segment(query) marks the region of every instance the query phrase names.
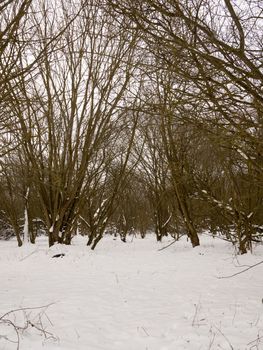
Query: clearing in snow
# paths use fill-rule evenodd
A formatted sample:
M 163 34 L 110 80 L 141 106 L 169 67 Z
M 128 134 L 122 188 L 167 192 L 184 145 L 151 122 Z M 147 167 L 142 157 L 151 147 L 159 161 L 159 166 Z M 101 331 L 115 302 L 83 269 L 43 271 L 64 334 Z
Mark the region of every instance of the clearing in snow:
M 38 239 L 36 245 L 27 244 L 20 248 L 16 247 L 16 241 L 0 241 L 0 248 L 0 317 L 7 313 L 0 321 L 0 350 L 14 350 L 18 348 L 17 340 L 19 335 L 19 350 L 97 350 L 216 350 L 258 350 L 263 349 L 263 302 L 262 264 L 245 272 L 230 278 L 222 278 L 236 273 L 263 260 L 263 246 L 257 246 L 252 254 L 237 256 L 232 245 L 222 240 L 201 236 L 201 246 L 193 249 L 184 239 L 163 250 L 158 250 L 170 243 L 169 239 L 157 244 L 154 237 L 149 235 L 144 240 L 137 238 L 124 243 L 111 237 L 105 237 L 96 250 L 92 251 L 86 247 L 86 238 L 76 237 L 71 247 L 58 245 L 48 248 L 46 238 Z M 65 254 L 64 258 L 52 259 L 55 254 Z M 14 309 L 24 309 L 8 313 Z M 13 325 L 20 327 L 15 331 Z

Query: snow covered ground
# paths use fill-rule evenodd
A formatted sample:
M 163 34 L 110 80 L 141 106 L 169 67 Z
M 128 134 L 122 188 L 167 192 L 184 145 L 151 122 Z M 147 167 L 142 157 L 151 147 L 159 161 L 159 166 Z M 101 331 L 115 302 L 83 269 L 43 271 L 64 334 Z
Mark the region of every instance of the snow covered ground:
M 50 250 L 42 237 L 35 246 L 29 245 L 18 248 L 15 241 L 0 241 L 0 316 L 11 310 L 19 308 L 32 308 L 52 304 L 46 308 L 18 311 L 5 316 L 17 325 L 23 326 L 26 321 L 33 323 L 24 331 L 20 331 L 20 350 L 147 350 L 207 350 L 211 349 L 258 350 L 263 349 L 263 264 L 231 278 L 220 278 L 240 271 L 248 266 L 263 261 L 263 246 L 258 246 L 252 255 L 235 256 L 233 247 L 225 241 L 204 236 L 201 237 L 201 246 L 194 249 L 184 239 L 161 251 L 157 250 L 169 243 L 170 239 L 160 244 L 156 243 L 154 237 L 148 236 L 145 240 L 128 238 L 127 244 L 108 236 L 100 243 L 95 251 L 90 251 L 85 245 L 86 239 L 79 237 L 74 241 L 72 246 L 54 246 Z M 16 335 L 11 325 L 0 321 L 0 350 L 16 350 L 18 345 L 7 340 L 16 341 Z M 62 252 L 66 254 L 64 258 L 51 259 L 52 255 Z M 37 329 L 45 329 L 45 334 Z

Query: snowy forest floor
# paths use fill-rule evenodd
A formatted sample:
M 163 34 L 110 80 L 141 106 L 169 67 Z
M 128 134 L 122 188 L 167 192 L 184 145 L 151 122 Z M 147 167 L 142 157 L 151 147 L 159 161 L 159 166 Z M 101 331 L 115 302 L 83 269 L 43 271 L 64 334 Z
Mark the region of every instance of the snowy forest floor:
M 39 307 L 52 304 L 45 308 L 18 311 L 4 316 L 18 326 L 30 325 L 24 331 L 18 330 L 20 337 L 19 346 L 20 350 L 153 350 L 223 350 L 263 350 L 263 264 L 231 278 L 221 278 L 240 271 L 263 260 L 263 245 L 257 246 L 252 254 L 237 256 L 232 245 L 222 240 L 201 236 L 201 246 L 194 249 L 184 238 L 162 251 L 157 250 L 171 242 L 171 237 L 160 244 L 156 242 L 154 236 L 147 236 L 144 240 L 128 237 L 127 244 L 106 236 L 94 252 L 86 247 L 86 239 L 79 237 L 74 240 L 72 246 L 54 246 L 49 249 L 45 238 L 40 238 L 35 246 L 28 244 L 18 249 L 14 240 L 0 242 L 0 316 L 14 309 Z M 16 341 L 16 334 L 12 326 L 2 320 L 0 324 L 0 350 L 17 350 L 17 344 L 9 341 Z M 55 253 L 66 253 L 63 258 L 51 259 Z

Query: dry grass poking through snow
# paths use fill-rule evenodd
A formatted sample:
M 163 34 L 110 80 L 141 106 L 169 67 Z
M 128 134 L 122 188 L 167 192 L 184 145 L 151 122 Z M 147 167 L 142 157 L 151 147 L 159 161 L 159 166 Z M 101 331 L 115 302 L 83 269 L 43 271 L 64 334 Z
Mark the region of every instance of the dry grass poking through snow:
M 36 307 L 53 303 L 38 320 L 39 314 L 28 312 L 26 318 L 37 325 L 41 320 L 43 329 L 53 337 L 44 336 L 43 332 L 29 328 L 20 333 L 20 350 L 98 350 L 210 350 L 263 350 L 263 264 L 232 278 L 223 279 L 217 278 L 235 273 L 263 259 L 263 246 L 258 246 L 253 255 L 235 256 L 232 246 L 223 241 L 203 236 L 201 240 L 201 246 L 194 249 L 184 240 L 176 243 L 161 252 L 157 250 L 168 244 L 169 240 L 157 245 L 153 237 L 148 237 L 144 240 L 136 239 L 125 244 L 110 237 L 105 238 L 94 252 L 85 247 L 85 240 L 80 237 L 74 241 L 72 246 L 47 248 L 47 243 L 41 239 L 36 246 L 29 245 L 18 249 L 14 241 L 0 242 L 0 316 L 13 309 L 29 307 Z M 15 340 L 15 336 L 10 328 L 0 323 L 0 350 L 16 350 L 18 345 L 6 339 Z M 15 323 L 24 322 L 25 315 L 18 312 L 12 319 Z M 65 257 L 56 259 L 51 258 L 55 253 L 65 252 Z

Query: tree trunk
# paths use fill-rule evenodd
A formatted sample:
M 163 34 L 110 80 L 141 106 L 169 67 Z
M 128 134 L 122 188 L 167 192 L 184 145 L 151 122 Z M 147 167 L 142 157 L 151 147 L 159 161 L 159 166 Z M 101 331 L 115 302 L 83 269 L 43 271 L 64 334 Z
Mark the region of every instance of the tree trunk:
M 15 228 L 15 232 L 17 241 L 18 243 L 18 247 L 21 247 L 23 244 L 23 242 L 20 236 L 19 227 L 17 228 Z
M 188 232 L 188 237 L 189 237 L 193 248 L 200 245 L 200 243 L 198 235 L 196 230 L 190 221 L 188 224 L 187 222 Z
M 179 189 L 179 187 L 174 179 L 173 183 L 177 200 L 179 208 L 179 212 L 180 211 L 185 223 L 188 232 L 187 233 L 193 247 L 193 248 L 200 245 L 200 243 L 198 235 L 196 230 L 190 217 L 188 206 L 185 197 L 184 199 L 184 194 L 180 193 L 185 191 Z
M 50 231 L 48 234 L 49 240 L 49 247 L 53 246 L 55 242 L 54 243 L 53 235 Z
M 24 243 L 29 243 L 30 238 L 29 229 L 29 222 L 28 205 L 29 188 L 28 186 L 27 191 L 25 197 L 25 201 L 24 218 L 24 222 L 23 235 L 23 239 Z
M 94 250 L 100 240 L 102 239 L 103 235 L 101 232 L 100 234 L 98 234 L 96 238 L 95 238 L 91 247 L 91 250 Z

